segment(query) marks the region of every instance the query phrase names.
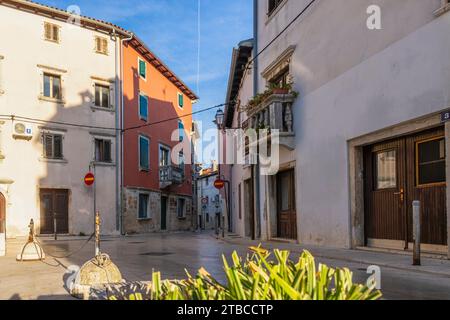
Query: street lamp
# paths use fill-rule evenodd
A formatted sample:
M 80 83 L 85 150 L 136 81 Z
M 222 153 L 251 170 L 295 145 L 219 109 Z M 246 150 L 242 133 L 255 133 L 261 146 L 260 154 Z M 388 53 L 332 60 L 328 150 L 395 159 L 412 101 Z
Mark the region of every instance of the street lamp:
M 216 114 L 215 119 L 215 123 L 218 127 L 220 130 L 223 126 L 224 120 L 224 112 L 220 109 L 219 109 Z

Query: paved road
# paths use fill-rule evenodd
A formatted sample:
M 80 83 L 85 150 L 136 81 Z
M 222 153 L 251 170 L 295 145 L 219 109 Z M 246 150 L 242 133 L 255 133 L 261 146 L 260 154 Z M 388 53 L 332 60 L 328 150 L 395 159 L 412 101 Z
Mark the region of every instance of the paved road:
M 184 269 L 195 274 L 196 270 L 203 266 L 219 279 L 224 279 L 221 260 L 222 253 L 228 256 L 235 250 L 245 256 L 249 244 L 242 241 L 235 243 L 226 242 L 214 239 L 208 234 L 158 234 L 120 238 L 107 238 L 102 244 L 102 251 L 108 253 L 120 269 L 125 279 L 132 281 L 137 280 L 147 281 L 151 279 L 152 270 L 160 270 L 164 278 L 177 279 L 185 277 Z M 15 240 L 8 243 L 8 253 L 7 257 L 0 258 L 0 299 L 70 299 L 63 282 L 67 277 L 66 268 L 72 265 L 81 265 L 91 257 L 93 252 L 93 244 L 91 243 L 73 257 L 66 259 L 47 259 L 46 263 L 40 262 L 18 263 L 14 260 L 17 252 L 20 248 L 21 241 Z M 385 299 L 450 299 L 450 276 L 436 275 L 428 273 L 405 271 L 394 268 L 382 268 L 382 289 Z M 71 238 L 58 241 L 43 240 L 47 253 L 60 256 L 77 249 L 83 244 L 84 240 Z M 344 259 L 328 258 L 318 258 L 318 261 L 337 267 L 347 266 L 355 272 L 355 282 L 365 282 L 368 276 L 365 271 L 368 266 L 362 263 L 349 262 Z

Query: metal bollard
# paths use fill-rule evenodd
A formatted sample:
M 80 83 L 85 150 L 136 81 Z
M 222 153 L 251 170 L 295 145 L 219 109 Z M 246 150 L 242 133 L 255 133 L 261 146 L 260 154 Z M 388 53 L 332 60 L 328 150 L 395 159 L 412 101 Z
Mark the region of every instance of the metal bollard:
M 420 266 L 421 264 L 421 205 L 420 201 L 414 201 L 413 204 L 413 237 L 414 241 L 413 256 L 413 265 L 416 266 Z
M 53 215 L 54 231 L 54 239 L 55 241 L 58 240 L 57 224 L 57 215 L 55 212 Z

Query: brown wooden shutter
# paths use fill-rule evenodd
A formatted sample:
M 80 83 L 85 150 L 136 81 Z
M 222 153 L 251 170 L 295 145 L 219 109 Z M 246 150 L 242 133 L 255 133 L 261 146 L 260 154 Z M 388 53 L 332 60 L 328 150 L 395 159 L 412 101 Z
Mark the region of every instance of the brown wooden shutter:
M 52 149 L 53 143 L 53 139 L 51 135 L 47 134 L 45 134 L 44 137 L 44 156 L 47 158 L 52 158 L 53 154 Z
M 101 52 L 105 54 L 107 54 L 108 50 L 108 43 L 107 39 L 102 39 L 102 50 Z
M 62 150 L 62 136 L 60 135 L 55 135 L 54 138 L 54 158 L 59 159 L 60 159 L 63 157 Z
M 52 39 L 52 28 L 51 24 L 47 23 L 44 24 L 45 32 L 45 39 L 50 40 Z
M 53 40 L 57 42 L 59 41 L 59 27 L 56 25 L 51 26 L 53 27 Z

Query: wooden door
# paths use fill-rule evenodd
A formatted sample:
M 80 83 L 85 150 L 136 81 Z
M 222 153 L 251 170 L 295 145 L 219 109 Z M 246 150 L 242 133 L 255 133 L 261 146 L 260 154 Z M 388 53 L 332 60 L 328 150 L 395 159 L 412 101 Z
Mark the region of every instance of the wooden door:
M 408 233 L 407 226 L 407 220 L 405 204 L 405 191 L 406 187 L 405 166 L 405 141 L 402 139 L 379 144 L 366 148 L 365 153 L 365 196 L 365 213 L 366 239 L 401 240 L 406 242 L 406 238 Z
M 54 220 L 56 216 L 56 232 L 59 234 L 65 234 L 69 233 L 68 218 L 68 190 L 52 189 L 41 189 L 40 196 L 40 234 L 51 234 L 55 233 L 55 225 Z
M 407 152 L 407 184 L 408 222 L 409 230 L 412 230 L 412 202 L 416 200 L 421 201 L 421 242 L 425 244 L 442 245 L 447 245 L 447 217 L 446 194 L 446 160 L 445 139 L 444 128 L 440 128 L 406 138 Z M 412 242 L 413 238 L 412 232 L 409 232 L 409 241 Z
M 2 193 L 0 193 L 0 234 L 5 234 L 6 232 L 6 200 Z
M 443 128 L 440 128 L 367 147 L 364 152 L 365 170 L 365 227 L 366 241 L 371 239 L 384 240 L 396 240 L 403 241 L 406 249 L 413 240 L 412 202 L 416 200 L 421 201 L 421 222 L 422 244 L 447 245 L 447 218 L 446 195 L 446 156 L 444 132 Z
M 278 208 L 278 222 L 277 220 L 278 237 L 286 239 L 297 239 L 297 220 L 295 200 L 295 177 L 294 170 L 289 170 L 278 174 L 277 179 Z

